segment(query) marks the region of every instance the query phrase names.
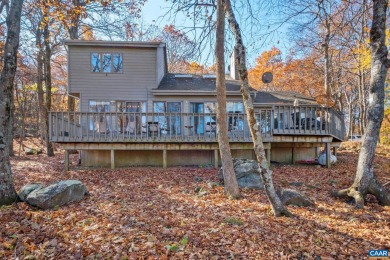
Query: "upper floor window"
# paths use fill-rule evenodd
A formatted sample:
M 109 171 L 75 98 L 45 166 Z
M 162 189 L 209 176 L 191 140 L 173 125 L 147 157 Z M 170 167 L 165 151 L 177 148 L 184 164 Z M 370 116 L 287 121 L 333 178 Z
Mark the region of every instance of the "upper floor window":
M 122 62 L 123 62 L 121 53 L 98 53 L 96 52 L 91 54 L 91 71 L 93 72 L 114 73 L 122 73 L 122 66 L 123 68 Z

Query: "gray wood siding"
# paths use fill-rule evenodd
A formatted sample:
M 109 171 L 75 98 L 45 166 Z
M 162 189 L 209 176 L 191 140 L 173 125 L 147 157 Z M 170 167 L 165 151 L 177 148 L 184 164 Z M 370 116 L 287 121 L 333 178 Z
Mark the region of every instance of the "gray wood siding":
M 157 61 L 156 65 L 157 65 L 156 69 L 157 73 L 157 83 L 159 84 L 163 78 L 165 74 L 165 61 L 164 54 L 165 56 L 164 49 L 165 48 L 161 48 L 161 47 L 157 49 Z
M 88 104 L 89 100 L 114 100 L 145 101 L 152 96 L 150 90 L 157 87 L 157 74 L 156 70 L 157 58 L 157 52 L 155 48 L 124 48 L 102 47 L 80 46 L 69 46 L 69 93 L 81 93 L 81 111 L 88 111 Z M 97 73 L 91 72 L 91 52 L 112 53 L 122 53 L 123 61 L 123 73 Z

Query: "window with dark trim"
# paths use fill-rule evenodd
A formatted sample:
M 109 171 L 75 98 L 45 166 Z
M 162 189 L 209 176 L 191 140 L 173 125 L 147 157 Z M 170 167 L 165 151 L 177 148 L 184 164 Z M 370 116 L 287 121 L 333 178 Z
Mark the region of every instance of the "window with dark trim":
M 91 54 L 91 71 L 97 73 L 122 73 L 123 63 L 122 53 L 102 53 L 94 52 L 92 53 Z
M 94 72 L 100 72 L 101 62 L 101 60 L 100 53 L 92 53 L 91 56 L 91 71 Z

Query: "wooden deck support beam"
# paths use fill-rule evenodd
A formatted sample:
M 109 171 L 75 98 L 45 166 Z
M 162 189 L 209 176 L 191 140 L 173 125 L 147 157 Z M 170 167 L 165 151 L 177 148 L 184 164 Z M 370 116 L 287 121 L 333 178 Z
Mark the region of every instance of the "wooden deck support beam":
M 295 165 L 296 163 L 296 148 L 294 147 L 292 147 L 292 164 Z
M 270 145 L 268 149 L 266 149 L 266 152 L 267 162 L 269 169 L 271 166 L 271 149 Z
M 65 171 L 69 171 L 69 150 L 65 150 L 65 157 L 64 161 Z
M 326 143 L 326 164 L 327 168 L 331 168 L 331 160 L 330 156 L 331 156 L 330 148 L 331 144 L 330 143 Z
M 111 157 L 110 161 L 111 163 L 111 169 L 115 169 L 115 151 L 116 150 L 112 149 L 110 150 L 111 154 L 110 159 Z
M 320 147 L 316 147 L 314 148 L 315 150 L 315 158 L 318 158 L 320 154 Z
M 163 149 L 163 167 L 164 169 L 167 168 L 167 149 Z
M 214 152 L 214 168 L 217 169 L 219 168 L 219 158 L 218 149 L 215 149 Z

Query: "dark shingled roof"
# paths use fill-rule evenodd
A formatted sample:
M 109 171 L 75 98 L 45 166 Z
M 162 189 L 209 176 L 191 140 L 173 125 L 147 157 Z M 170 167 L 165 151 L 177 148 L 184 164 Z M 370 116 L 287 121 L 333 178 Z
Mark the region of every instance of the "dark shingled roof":
M 293 92 L 272 91 L 266 92 L 268 91 L 259 91 L 255 93 L 254 103 L 267 104 L 289 104 L 293 103 L 297 99 L 299 102 L 299 104 L 312 104 L 310 105 L 317 104 L 317 103 L 315 99 Z
M 216 80 L 209 78 L 205 79 L 200 75 L 192 75 L 192 78 L 175 78 L 175 75 L 185 75 L 183 74 L 177 74 L 169 73 L 164 76 L 157 89 L 162 91 L 166 90 L 171 91 L 189 91 L 190 95 L 191 91 L 216 91 Z M 296 99 L 298 100 L 300 104 L 317 104 L 314 99 L 300 94 L 295 92 L 264 91 L 256 91 L 252 88 L 251 91 L 256 93 L 254 97 L 254 104 L 293 104 Z M 226 91 L 240 91 L 240 81 L 236 80 L 232 80 L 226 79 Z
M 182 74 L 175 74 L 169 73 L 163 78 L 158 87 L 158 90 L 187 90 L 210 91 L 215 91 L 216 87 L 216 82 L 215 78 L 213 79 L 205 79 L 200 75 L 195 75 L 191 78 L 175 78 L 175 75 L 184 75 Z M 226 80 L 226 91 L 240 91 L 240 82 L 233 80 Z

